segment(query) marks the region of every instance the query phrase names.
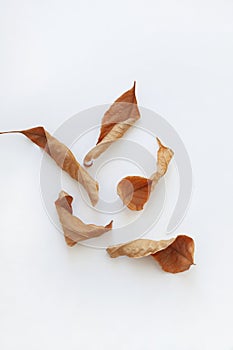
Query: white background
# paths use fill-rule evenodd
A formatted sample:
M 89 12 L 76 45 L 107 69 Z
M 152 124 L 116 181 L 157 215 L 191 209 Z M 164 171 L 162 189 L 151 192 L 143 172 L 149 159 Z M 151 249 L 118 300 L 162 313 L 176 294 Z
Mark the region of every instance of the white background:
M 139 104 L 157 111 L 172 124 L 182 137 L 191 158 L 195 182 L 192 202 L 188 214 L 175 234 L 183 232 L 193 237 L 196 243 L 195 265 L 186 273 L 174 275 L 164 273 L 152 259 L 135 260 L 126 258 L 111 260 L 104 251 L 80 246 L 69 249 L 46 215 L 41 200 L 39 176 L 42 154 L 21 136 L 2 135 L 0 139 L 0 157 L 1 161 L 0 184 L 1 197 L 0 224 L 0 350 L 78 349 L 165 350 L 233 350 L 232 315 L 233 309 L 232 254 L 233 232 L 232 228 L 233 164 L 232 160 L 233 26 L 233 2 L 229 0 L 162 1 L 70 1 L 23 1 L 0 0 L 0 130 L 22 129 L 41 124 L 52 132 L 65 120 L 79 111 L 97 104 L 110 103 L 137 80 Z

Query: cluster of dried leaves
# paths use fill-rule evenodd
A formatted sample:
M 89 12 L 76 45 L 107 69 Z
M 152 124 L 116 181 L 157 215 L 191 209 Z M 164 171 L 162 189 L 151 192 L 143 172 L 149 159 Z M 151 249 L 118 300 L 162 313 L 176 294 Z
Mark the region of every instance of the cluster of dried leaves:
M 140 239 L 124 244 L 108 247 L 107 251 L 112 258 L 123 256 L 127 256 L 133 258 L 139 258 L 147 256 L 151 256 L 158 261 L 164 271 L 175 273 L 187 270 L 193 264 L 194 242 L 192 238 L 184 235 L 181 235 L 168 240 L 155 241 L 146 239 Z M 140 117 L 140 115 L 135 94 L 135 82 L 133 87 L 118 98 L 110 107 L 104 115 L 102 119 L 100 132 L 97 143 L 87 154 L 84 159 L 84 165 L 87 167 L 92 165 L 95 158 L 97 158 L 115 142 L 123 136 L 126 132 Z M 79 163 L 69 148 L 52 136 L 41 125 L 27 130 L 0 132 L 0 134 L 19 133 L 24 135 L 41 148 L 56 162 L 58 166 L 84 187 L 88 195 L 93 206 L 97 205 L 99 188 L 98 184 L 84 168 Z M 161 141 L 157 138 L 159 148 L 157 154 L 157 170 L 150 178 L 146 178 L 139 176 L 127 176 L 120 181 L 117 187 L 117 192 L 125 205 L 132 210 L 142 210 L 144 206 L 161 177 L 165 175 L 174 153 L 170 148 L 164 146 Z M 98 226 L 94 224 L 86 224 L 77 217 L 73 215 L 72 205 L 73 197 L 68 194 L 64 191 L 61 191 L 58 198 L 55 203 L 60 222 L 63 229 L 65 240 L 68 246 L 72 246 L 81 241 L 99 236 L 111 230 L 113 221 L 105 226 Z

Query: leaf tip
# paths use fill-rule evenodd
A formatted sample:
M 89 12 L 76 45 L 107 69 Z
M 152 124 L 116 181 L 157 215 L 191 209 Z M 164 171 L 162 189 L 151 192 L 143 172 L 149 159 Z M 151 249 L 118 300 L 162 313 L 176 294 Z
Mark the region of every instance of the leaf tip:
M 110 224 L 108 224 L 104 227 L 107 229 L 112 229 L 113 221 L 112 219 L 109 223 Z
M 59 194 L 59 197 L 60 199 L 64 197 L 69 196 L 69 194 L 63 190 L 61 190 Z
M 156 139 L 159 146 L 162 146 L 162 142 L 161 141 L 157 136 Z
M 85 158 L 83 162 L 84 166 L 87 167 L 91 167 L 93 164 L 93 160 L 91 159 L 92 160 L 88 160 Z
M 110 247 L 108 247 L 107 246 L 106 251 L 110 256 Z
M 106 250 L 108 254 L 111 258 L 115 258 L 119 256 L 118 255 L 116 251 L 116 247 L 112 246 L 108 247 L 107 246 Z
M 72 247 L 78 243 L 74 241 L 70 238 L 66 236 L 65 237 L 64 235 L 67 246 Z
M 171 149 L 165 146 L 164 145 L 158 137 L 156 137 L 157 142 L 160 148 L 166 149 L 170 151 L 169 152 L 173 155 L 174 155 L 174 151 Z

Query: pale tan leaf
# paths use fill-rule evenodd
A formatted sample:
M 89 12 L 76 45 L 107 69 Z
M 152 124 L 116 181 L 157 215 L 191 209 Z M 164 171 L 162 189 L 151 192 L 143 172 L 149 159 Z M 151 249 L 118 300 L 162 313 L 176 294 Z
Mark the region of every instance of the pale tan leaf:
M 147 239 L 138 239 L 125 244 L 120 244 L 115 246 L 111 246 L 107 248 L 107 251 L 112 258 L 115 258 L 121 256 L 127 256 L 133 258 L 141 258 L 149 255 L 154 254 L 160 250 L 167 248 L 167 247 L 176 239 L 172 238 L 168 240 L 155 241 Z
M 23 134 L 27 137 L 34 143 L 40 147 L 51 156 L 60 168 L 67 172 L 71 177 L 81 183 L 87 192 L 92 203 L 94 206 L 98 201 L 98 184 L 82 166 L 78 163 L 73 154 L 66 146 L 51 135 L 42 127 L 40 126 L 27 130 L 17 131 L 1 132 L 0 134 L 13 133 L 19 133 Z
M 77 217 L 72 214 L 72 204 L 73 198 L 65 192 L 61 191 L 58 198 L 55 203 L 57 211 L 63 230 L 66 242 L 70 247 L 81 241 L 100 236 L 105 233 L 112 229 L 112 225 L 113 221 L 105 226 L 99 226 L 92 224 L 86 224 Z
M 151 176 L 152 184 L 152 191 L 161 177 L 165 175 L 167 171 L 168 167 L 169 164 L 174 154 L 174 152 L 169 148 L 164 146 L 159 139 L 160 138 L 156 138 L 158 143 L 159 147 L 157 154 L 157 171 Z
M 174 152 L 169 148 L 164 146 L 158 138 L 157 139 L 159 146 L 157 154 L 157 170 L 149 179 L 139 176 L 128 176 L 122 179 L 118 184 L 117 188 L 117 192 L 123 202 L 129 209 L 134 210 L 142 210 L 145 204 L 148 200 L 151 193 L 162 176 L 164 176 L 167 171 L 168 166 L 173 156 Z
M 96 146 L 90 150 L 87 154 L 84 159 L 84 166 L 90 166 L 93 164 L 93 160 L 97 158 L 114 142 L 123 136 L 128 129 L 140 118 L 140 113 L 137 104 L 135 93 L 135 82 L 133 87 L 122 95 L 115 101 L 104 115 L 102 119 L 100 134 Z

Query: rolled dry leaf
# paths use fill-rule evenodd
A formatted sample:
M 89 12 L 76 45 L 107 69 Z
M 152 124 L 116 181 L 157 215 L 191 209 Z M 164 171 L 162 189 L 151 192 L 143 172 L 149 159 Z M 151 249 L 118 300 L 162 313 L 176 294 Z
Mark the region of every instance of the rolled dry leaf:
M 153 174 L 152 175 L 150 179 L 152 180 L 152 190 L 153 190 L 160 178 L 166 174 L 168 167 L 170 162 L 173 157 L 174 153 L 170 148 L 164 146 L 158 137 L 156 139 L 158 143 L 159 147 L 157 154 L 157 171 Z
M 16 133 L 20 133 L 24 135 L 41 148 L 56 162 L 58 166 L 68 173 L 71 177 L 79 182 L 84 187 L 87 192 L 93 206 L 95 206 L 98 201 L 98 184 L 78 162 L 71 151 L 62 143 L 55 138 L 51 135 L 41 126 L 26 130 L 16 131 L 0 132 L 0 134 Z
M 145 239 L 138 239 L 124 244 L 120 244 L 115 246 L 111 246 L 107 248 L 107 251 L 112 258 L 115 258 L 121 256 L 127 256 L 131 258 L 141 258 L 149 255 L 154 254 L 160 250 L 163 249 L 167 248 L 167 246 L 174 242 L 175 238 L 172 238 L 168 240 L 153 241 L 155 240 Z
M 128 129 L 140 118 L 140 113 L 137 104 L 137 100 L 135 94 L 135 89 L 136 83 L 135 81 L 133 87 L 122 95 L 115 101 L 104 115 L 102 119 L 100 134 L 96 146 L 90 150 L 87 154 L 84 159 L 84 166 L 90 166 L 93 164 L 93 160 L 97 158 L 114 142 L 123 136 Z
M 63 191 L 61 191 L 58 198 L 55 202 L 56 207 L 59 218 L 61 224 L 63 229 L 64 235 L 67 245 L 71 246 L 71 247 L 81 241 L 100 236 L 105 233 L 111 230 L 113 221 L 105 226 L 99 226 L 92 224 L 87 224 L 83 223 L 80 219 L 72 214 L 72 205 L 73 197 Z
M 157 241 L 146 239 L 140 239 L 124 244 L 120 244 L 115 246 L 111 246 L 107 248 L 108 254 L 113 258 L 121 256 L 127 256 L 131 258 L 140 258 L 152 255 L 151 256 L 158 261 L 163 270 L 167 272 L 174 273 L 182 272 L 189 269 L 194 263 L 194 242 L 192 238 L 188 236 L 184 235 L 180 235 L 175 238 L 164 240 Z
M 129 209 L 133 210 L 138 211 L 142 210 L 145 204 L 148 200 L 152 191 L 153 191 L 158 182 L 160 178 L 166 174 L 169 164 L 173 156 L 174 152 L 169 148 L 164 146 L 158 138 L 157 139 L 159 149 L 157 153 L 157 170 L 149 179 L 139 176 L 128 176 L 122 179 L 118 184 L 117 188 L 117 192 L 123 202 Z

